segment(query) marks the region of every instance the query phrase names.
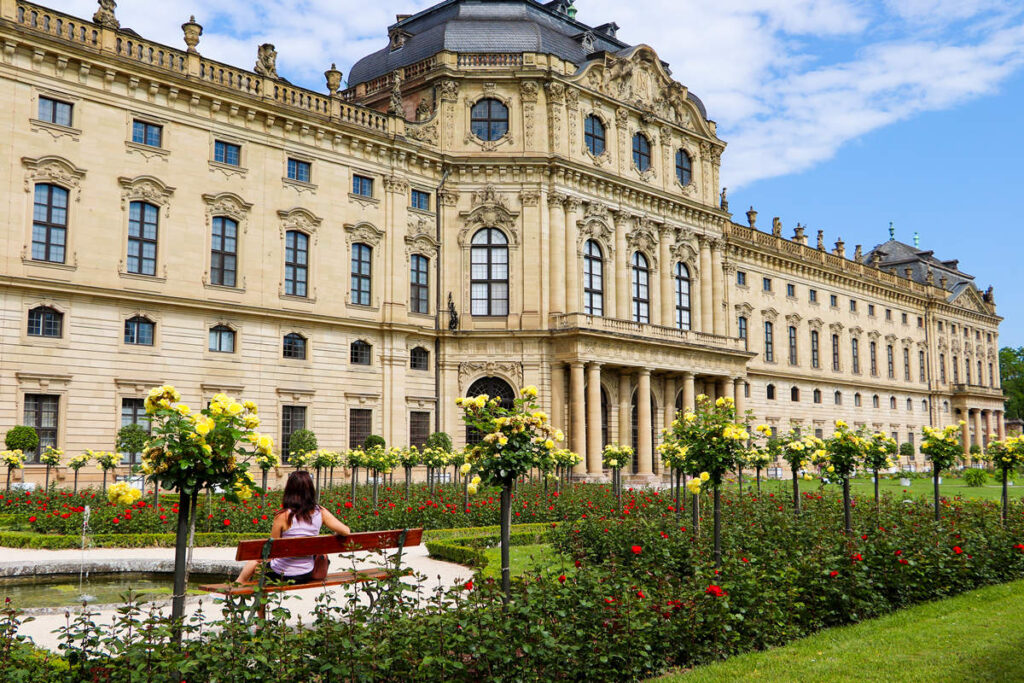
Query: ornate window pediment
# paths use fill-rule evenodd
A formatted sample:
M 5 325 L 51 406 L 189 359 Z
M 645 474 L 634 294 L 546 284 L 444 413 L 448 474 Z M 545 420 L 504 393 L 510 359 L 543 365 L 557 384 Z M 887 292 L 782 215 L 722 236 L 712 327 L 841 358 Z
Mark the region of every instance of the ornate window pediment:
M 280 222 L 280 232 L 283 239 L 286 232 L 292 230 L 297 230 L 309 235 L 313 238 L 313 243 L 316 244 L 318 238 L 317 231 L 323 220 L 308 210 L 300 207 L 296 207 L 286 211 L 282 210 L 277 212 Z
M 768 308 L 766 309 L 762 309 L 761 314 L 764 320 L 773 322 L 777 320 L 779 314 L 778 311 L 773 308 Z
M 485 228 L 496 228 L 502 231 L 508 238 L 510 247 L 518 247 L 520 240 L 518 225 L 518 213 L 509 209 L 507 201 L 504 196 L 500 195 L 493 185 L 488 185 L 482 189 L 473 193 L 472 210 L 461 214 L 464 224 L 458 235 L 458 242 L 461 247 L 468 248 L 471 237 L 479 230 Z
M 810 327 L 817 330 L 821 330 L 824 324 L 820 318 L 813 318 L 808 321 Z
M 344 229 L 346 233 L 346 243 L 350 246 L 355 243 L 363 243 L 373 247 L 378 246 L 385 235 L 384 231 L 380 230 L 371 224 L 365 222 L 352 225 L 346 225 Z
M 230 218 L 238 223 L 244 232 L 246 231 L 248 215 L 253 205 L 244 201 L 239 195 L 229 192 L 215 194 L 205 194 L 201 196 L 207 207 L 207 213 L 208 223 L 214 216 L 222 216 Z
M 143 175 L 134 178 L 120 177 L 118 181 L 122 189 L 121 194 L 121 200 L 122 210 L 127 210 L 131 201 L 141 201 L 164 208 L 164 215 L 169 217 L 170 199 L 176 188 L 168 186 L 157 178 L 147 175 Z
M 432 257 L 436 256 L 439 245 L 434 236 L 435 227 L 432 221 L 424 216 L 410 214 L 407 223 L 407 233 L 404 239 L 406 246 L 406 254 L 407 258 L 416 252 Z
M 21 157 L 22 164 L 27 170 L 24 181 L 24 188 L 26 192 L 31 192 L 36 183 L 50 183 L 61 186 L 73 193 L 75 197 L 75 201 L 79 201 L 81 192 L 80 182 L 87 172 L 77 167 L 69 161 L 61 157 L 51 155 L 35 158 Z

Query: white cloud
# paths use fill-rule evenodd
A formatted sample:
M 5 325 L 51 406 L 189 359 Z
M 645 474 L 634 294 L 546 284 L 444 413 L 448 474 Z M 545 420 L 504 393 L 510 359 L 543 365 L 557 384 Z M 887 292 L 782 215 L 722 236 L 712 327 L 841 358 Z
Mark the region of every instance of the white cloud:
M 611 0 L 588 0 L 578 3 L 580 20 L 595 25 L 613 20 L 621 26 L 620 37 L 627 42 L 649 44 L 673 67 L 673 75 L 703 99 L 711 117 L 719 122 L 719 134 L 729 142 L 722 182 L 734 188 L 759 179 L 803 170 L 832 157 L 842 145 L 870 131 L 925 111 L 951 107 L 970 98 L 997 91 L 1001 83 L 1024 63 L 1024 8 L 1018 0 L 685 0 L 636 0 L 630 4 Z M 182 46 L 181 24 L 192 14 L 207 28 L 198 49 L 207 57 L 251 69 L 259 42 L 272 42 L 277 46 L 279 73 L 297 83 L 323 91 L 323 71 L 334 61 L 346 74 L 355 60 L 386 45 L 385 30 L 398 13 L 412 13 L 433 4 L 425 0 L 389 0 L 369 4 L 348 0 L 220 0 L 214 5 L 191 0 L 159 4 L 148 0 L 122 0 L 117 12 L 122 23 L 148 38 L 175 46 Z M 88 0 L 50 0 L 47 4 L 76 15 L 90 18 L 97 4 Z

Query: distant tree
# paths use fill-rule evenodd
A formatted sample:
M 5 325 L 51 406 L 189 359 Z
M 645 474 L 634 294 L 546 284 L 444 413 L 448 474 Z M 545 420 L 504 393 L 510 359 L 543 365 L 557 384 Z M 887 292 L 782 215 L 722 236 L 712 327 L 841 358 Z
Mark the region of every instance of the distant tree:
M 907 457 L 915 455 L 916 450 L 914 444 L 907 442 L 903 442 L 899 447 L 899 452 L 901 456 L 907 456 Z
M 307 429 L 300 429 L 295 431 L 290 435 L 289 442 L 289 452 L 287 455 L 312 452 L 318 450 L 318 442 L 314 432 Z
M 999 356 L 1001 383 L 1003 391 L 1007 397 L 1005 415 L 1005 419 L 1024 419 L 1024 347 L 1013 348 L 1005 347 L 1000 350 Z
M 29 452 L 35 450 L 39 444 L 39 439 L 35 428 L 31 426 L 21 425 L 14 427 L 7 432 L 5 436 L 5 445 L 10 450 L 20 450 L 27 456 Z
M 362 445 L 364 452 L 378 447 L 382 449 L 386 447 L 386 442 L 384 438 L 378 435 L 371 434 L 366 437 Z
M 446 432 L 435 432 L 429 436 L 425 445 L 428 447 L 447 452 L 453 452 L 453 443 L 451 438 Z

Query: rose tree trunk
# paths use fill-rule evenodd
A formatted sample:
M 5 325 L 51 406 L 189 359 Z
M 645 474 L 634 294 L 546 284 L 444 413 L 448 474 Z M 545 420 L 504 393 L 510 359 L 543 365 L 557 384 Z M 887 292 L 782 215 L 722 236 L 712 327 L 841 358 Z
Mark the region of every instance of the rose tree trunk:
M 192 512 L 190 495 L 183 490 L 179 490 L 178 517 L 175 544 L 175 560 L 172 609 L 173 634 L 174 640 L 180 642 L 181 632 L 181 621 L 184 615 L 184 611 L 186 588 L 186 569 L 188 538 L 190 519 Z
M 512 482 L 507 479 L 503 482 L 500 500 L 500 535 L 501 557 L 501 572 L 502 588 L 506 602 L 510 600 L 511 594 L 510 571 L 510 538 Z

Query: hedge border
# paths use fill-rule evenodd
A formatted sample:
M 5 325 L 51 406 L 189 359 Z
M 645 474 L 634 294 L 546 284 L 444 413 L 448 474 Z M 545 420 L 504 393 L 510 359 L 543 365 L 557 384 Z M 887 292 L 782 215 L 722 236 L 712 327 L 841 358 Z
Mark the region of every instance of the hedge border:
M 48 550 L 79 549 L 82 543 L 80 536 L 14 531 L 0 531 L 0 547 L 11 548 Z M 175 534 L 145 533 L 141 534 L 92 534 L 87 536 L 87 547 L 126 548 L 161 547 L 174 547 Z M 495 536 L 500 531 L 498 526 L 429 530 L 424 533 L 427 541 L 451 539 L 468 539 Z M 229 547 L 237 545 L 240 541 L 266 538 L 264 534 L 213 533 L 196 533 L 196 547 Z M 551 523 L 532 523 L 513 526 L 515 532 L 538 533 L 551 527 Z
M 495 533 L 453 537 L 442 540 L 427 541 L 426 545 L 430 558 L 456 563 L 471 567 L 479 571 L 484 569 L 488 564 L 485 550 L 497 544 L 498 539 L 497 534 L 499 527 L 491 527 Z M 525 529 L 514 527 L 510 537 L 510 546 L 522 546 L 542 543 L 547 540 L 547 531 L 551 528 L 550 524 L 532 524 L 523 526 L 542 528 Z

